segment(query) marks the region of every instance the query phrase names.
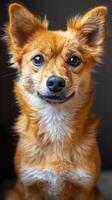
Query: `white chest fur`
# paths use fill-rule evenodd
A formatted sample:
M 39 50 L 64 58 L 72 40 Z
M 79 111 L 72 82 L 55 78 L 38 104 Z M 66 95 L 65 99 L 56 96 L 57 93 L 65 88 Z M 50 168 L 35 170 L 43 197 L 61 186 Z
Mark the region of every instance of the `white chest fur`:
M 20 174 L 20 179 L 24 184 L 29 185 L 35 182 L 41 181 L 42 182 L 47 182 L 49 187 L 48 192 L 49 194 L 54 195 L 59 194 L 63 189 L 66 181 L 68 180 L 73 183 L 80 185 L 85 186 L 85 187 L 92 184 L 93 183 L 93 179 L 90 172 L 88 170 L 82 169 L 81 168 L 75 169 L 65 170 L 60 172 L 56 172 L 51 169 L 44 169 L 36 168 L 32 168 L 25 166 L 25 167 L 21 169 Z
M 61 140 L 61 141 L 66 137 L 70 137 L 71 135 L 71 130 L 70 125 L 71 119 L 73 116 L 73 112 L 70 110 L 65 109 L 61 108 L 54 108 L 50 105 L 44 107 L 44 105 L 43 104 L 43 108 L 39 110 L 41 114 L 40 126 L 42 127 L 46 127 L 48 135 L 49 135 L 52 140 Z
M 40 123 L 41 126 L 46 125 L 47 131 L 49 135 L 52 139 L 53 141 L 53 139 L 62 140 L 65 136 L 69 136 L 70 132 L 69 123 L 70 118 L 69 120 L 68 117 L 64 111 L 60 110 L 55 110 L 48 108 L 46 108 L 42 114 L 42 119 Z

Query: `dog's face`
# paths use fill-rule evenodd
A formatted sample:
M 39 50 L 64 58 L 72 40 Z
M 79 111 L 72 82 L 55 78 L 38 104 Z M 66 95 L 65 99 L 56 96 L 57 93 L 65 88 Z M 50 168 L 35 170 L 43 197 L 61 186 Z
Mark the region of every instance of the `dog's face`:
M 31 14 L 27 9 L 22 6 L 18 4 L 12 4 L 9 8 L 9 12 L 10 20 L 8 30 L 9 47 L 13 53 L 13 60 L 18 67 L 21 73 L 19 82 L 23 86 L 26 91 L 35 97 L 42 99 L 46 102 L 54 104 L 56 103 L 60 104 L 69 102 L 70 103 L 82 95 L 87 95 L 90 90 L 91 76 L 91 72 L 95 64 L 100 62 L 104 47 L 105 33 L 105 27 L 106 7 L 99 7 L 94 9 L 90 11 L 82 17 L 77 17 L 69 21 L 67 27 L 67 31 L 48 31 L 48 23 L 46 19 L 42 21 Z

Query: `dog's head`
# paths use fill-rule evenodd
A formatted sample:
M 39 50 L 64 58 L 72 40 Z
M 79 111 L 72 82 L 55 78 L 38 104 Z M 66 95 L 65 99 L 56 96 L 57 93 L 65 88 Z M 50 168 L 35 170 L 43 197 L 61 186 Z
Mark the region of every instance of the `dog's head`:
M 105 38 L 105 29 L 107 8 L 103 7 L 97 7 L 93 9 L 88 12 L 83 16 L 77 16 L 67 22 L 67 31 L 52 31 L 48 30 L 48 22 L 46 19 L 42 20 L 40 18 L 33 15 L 25 8 L 18 4 L 14 3 L 9 6 L 9 23 L 7 32 L 9 48 L 13 54 L 13 61 L 20 71 L 20 75 L 19 82 L 25 90 L 35 98 L 43 99 L 42 101 L 54 104 L 57 103 L 65 103 L 74 101 L 79 96 L 86 94 L 90 91 L 91 79 L 91 72 L 95 64 L 100 63 L 104 48 Z

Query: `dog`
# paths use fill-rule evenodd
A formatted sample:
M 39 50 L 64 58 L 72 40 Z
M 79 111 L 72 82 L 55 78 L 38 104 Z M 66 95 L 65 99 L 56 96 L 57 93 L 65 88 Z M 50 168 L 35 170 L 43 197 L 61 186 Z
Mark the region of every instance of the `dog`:
M 15 96 L 20 109 L 20 113 L 15 124 L 15 131 L 19 136 L 15 156 L 15 166 L 18 178 L 18 182 L 23 190 L 23 197 L 28 200 L 95 200 L 99 198 L 96 188 L 96 184 L 100 171 L 100 155 L 96 139 L 96 131 L 99 121 L 95 114 L 91 112 L 95 91 L 95 86 L 92 77 L 92 73 L 96 64 L 101 63 L 102 58 L 105 47 L 106 31 L 106 24 L 107 8 L 103 6 L 96 7 L 81 16 L 78 15 L 67 22 L 67 29 L 64 31 L 54 31 L 48 30 L 48 20 L 35 16 L 23 6 L 17 3 L 12 3 L 9 7 L 9 23 L 6 30 L 7 40 L 8 47 L 12 55 L 11 61 L 18 70 L 18 77 L 14 85 Z

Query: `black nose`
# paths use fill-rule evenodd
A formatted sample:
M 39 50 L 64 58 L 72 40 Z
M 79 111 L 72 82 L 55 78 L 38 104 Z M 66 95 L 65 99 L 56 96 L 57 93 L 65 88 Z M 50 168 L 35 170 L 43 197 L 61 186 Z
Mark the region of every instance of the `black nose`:
M 52 76 L 50 77 L 49 77 L 46 84 L 50 91 L 55 92 L 55 93 L 61 91 L 65 86 L 65 80 L 62 78 L 58 76 Z

